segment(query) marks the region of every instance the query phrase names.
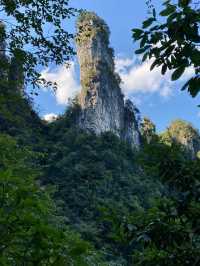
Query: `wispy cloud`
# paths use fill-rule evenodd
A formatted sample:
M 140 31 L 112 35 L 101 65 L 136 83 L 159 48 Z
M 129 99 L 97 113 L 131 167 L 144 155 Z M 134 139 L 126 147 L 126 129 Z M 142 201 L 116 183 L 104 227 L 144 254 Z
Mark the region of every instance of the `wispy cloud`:
M 71 61 L 70 67 L 66 69 L 66 66 L 61 66 L 51 70 L 47 68 L 42 73 L 42 77 L 46 79 L 47 81 L 56 82 L 58 86 L 57 90 L 56 91 L 56 99 L 58 104 L 65 105 L 68 103 L 69 98 L 73 98 L 77 93 L 80 89 L 80 85 L 77 78 L 75 68 L 75 63 Z

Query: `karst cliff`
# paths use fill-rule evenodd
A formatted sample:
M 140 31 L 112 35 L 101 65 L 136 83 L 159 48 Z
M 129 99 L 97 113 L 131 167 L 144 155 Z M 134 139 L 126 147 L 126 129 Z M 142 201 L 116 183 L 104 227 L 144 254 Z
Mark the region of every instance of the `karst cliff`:
M 77 23 L 77 35 L 76 39 L 78 59 L 80 64 L 80 72 L 82 89 L 78 97 L 78 101 L 81 109 L 80 115 L 78 121 L 79 126 L 86 131 L 93 132 L 97 135 L 107 131 L 112 132 L 136 148 L 139 148 L 140 144 L 140 133 L 139 133 L 137 117 L 138 110 L 130 100 L 125 101 L 120 86 L 120 76 L 115 72 L 114 57 L 114 51 L 109 45 L 109 29 L 105 22 L 95 14 L 90 12 L 83 12 L 80 16 Z

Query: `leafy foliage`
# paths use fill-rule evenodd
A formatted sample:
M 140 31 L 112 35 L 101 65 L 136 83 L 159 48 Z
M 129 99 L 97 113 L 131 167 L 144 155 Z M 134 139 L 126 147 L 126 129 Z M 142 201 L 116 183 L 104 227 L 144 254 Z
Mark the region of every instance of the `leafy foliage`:
M 51 245 L 52 253 L 61 252 L 59 256 L 60 261 L 56 261 L 56 265 L 104 265 L 99 255 L 94 252 L 90 244 L 80 239 L 79 235 L 66 228 L 66 218 L 57 215 L 59 210 L 52 201 L 49 194 L 43 187 L 41 189 L 39 179 L 35 181 L 35 177 L 40 173 L 35 169 L 44 165 L 44 152 L 48 151 L 48 137 L 47 125 L 41 121 L 37 115 L 32 109 L 28 100 L 21 97 L 19 93 L 10 92 L 3 91 L 1 94 L 1 107 L 0 112 L 1 122 L 1 132 L 7 133 L 16 139 L 2 135 L 1 147 L 0 151 L 2 160 L 9 157 L 4 164 L 7 172 L 12 173 L 9 177 L 10 187 L 7 191 L 12 199 L 13 211 L 8 213 L 7 218 L 12 219 L 12 215 L 20 216 L 20 211 L 30 214 L 29 225 L 27 220 L 20 220 L 18 224 L 13 223 L 13 238 L 19 239 L 24 236 L 24 243 L 22 240 L 20 246 L 15 247 L 21 251 L 28 249 L 29 255 L 30 265 L 39 263 L 34 261 L 35 255 L 26 247 L 27 243 L 32 243 L 32 234 L 35 226 L 40 222 L 42 227 L 41 235 L 38 239 L 37 251 L 34 251 L 35 245 L 29 247 L 35 252 L 40 252 L 43 257 L 41 250 L 44 241 L 45 243 L 46 261 L 41 261 L 42 265 L 52 265 L 48 261 L 48 251 Z M 13 253 L 11 258 L 14 264 L 23 261 L 23 258 L 12 250 L 12 246 L 8 242 L 8 249 L 10 248 Z M 18 209 L 17 203 L 18 199 L 24 190 L 25 195 L 22 201 L 30 202 L 29 206 L 25 204 L 24 210 L 20 204 Z M 44 213 L 37 215 L 38 205 L 50 208 Z M 68 110 L 69 117 L 74 120 L 75 107 L 73 110 Z M 7 182 L 8 176 L 4 174 L 0 183 L 2 186 L 4 181 Z M 32 208 L 32 203 L 35 207 L 32 215 L 28 207 Z M 32 150 L 37 151 L 37 157 L 32 152 Z M 26 230 L 30 225 L 30 235 Z M 28 144 L 29 149 L 23 147 Z M 6 221 L 2 219 L 0 225 Z M 51 229 L 53 229 L 52 234 L 56 237 L 51 236 Z M 46 227 L 42 226 L 44 221 Z M 47 230 L 46 234 L 42 230 Z M 25 255 L 24 260 L 28 260 Z M 20 218 L 24 219 L 23 214 Z M 34 215 L 35 219 L 31 220 Z M 54 243 L 56 246 L 54 251 Z M 41 248 L 39 245 L 41 241 Z M 59 244 L 56 242 L 58 240 Z
M 24 74 L 25 82 L 34 86 L 42 84 L 51 85 L 53 84 L 44 81 L 41 77 L 37 67 L 39 66 L 47 66 L 51 63 L 60 64 L 66 63 L 74 53 L 71 43 L 73 36 L 66 29 L 65 21 L 76 14 L 76 10 L 68 6 L 68 0 L 49 1 L 37 0 L 26 0 L 28 1 L 14 0 L 4 1 L 0 1 L 1 15 L 1 20 L 3 23 L 0 28 L 1 55 L 7 53 L 12 60 L 16 61 L 15 65 L 21 66 L 21 69 Z M 5 64 L 1 64 L 1 69 L 3 68 L 7 71 L 8 66 L 11 64 L 7 60 L 7 67 Z M 6 41 L 7 47 L 5 44 Z
M 44 136 L 47 129 L 44 123 L 40 119 L 37 114 L 33 109 L 31 105 L 31 101 L 27 98 L 22 98 L 18 92 L 9 90 L 0 90 L 0 132 L 3 133 L 8 134 L 16 139 L 17 139 L 18 143 L 22 145 L 27 145 L 32 146 L 33 150 L 43 151 L 44 141 L 43 135 Z
M 171 147 L 166 160 L 171 165 L 163 165 L 164 173 L 162 170 L 162 179 L 168 187 L 168 191 L 163 198 L 157 199 L 152 208 L 138 214 L 140 223 L 137 232 L 133 237 L 137 244 L 138 248 L 134 252 L 134 264 L 139 265 L 168 265 L 198 265 L 200 261 L 200 238 L 199 223 L 200 211 L 199 195 L 200 176 L 199 178 L 200 163 L 199 159 L 193 160 L 189 160 L 181 156 L 181 149 L 177 148 L 173 150 L 179 155 L 179 159 L 169 156 L 171 152 Z M 159 170 L 161 170 L 159 167 L 160 163 L 157 157 L 157 165 Z M 137 218 L 137 214 L 133 216 Z M 157 172 L 160 176 L 160 171 Z
M 56 207 L 46 189 L 39 186 L 35 179 L 37 172 L 33 167 L 34 155 L 30 150 L 20 148 L 12 138 L 6 135 L 0 135 L 0 185 L 0 253 L 0 261 L 2 265 L 82 265 L 92 265 L 96 256 L 91 247 L 87 242 L 81 240 L 78 235 L 69 230 L 64 224 L 61 217 L 58 216 Z
M 185 122 L 180 120 L 173 122 L 166 132 L 160 136 L 156 135 L 155 127 L 151 121 L 147 119 L 143 120 L 142 128 L 144 144 L 139 153 L 134 152 L 128 145 L 109 132 L 101 135 L 87 134 L 75 127 L 80 107 L 74 101 L 63 116 L 59 117 L 55 122 L 48 124 L 41 122 L 36 113 L 32 109 L 27 100 L 22 98 L 18 93 L 4 91 L 1 95 L 0 116 L 1 120 L 0 131 L 10 135 L 0 135 L 0 263 L 4 265 L 22 264 L 27 265 L 125 265 L 166 266 L 185 265 L 198 265 L 200 256 L 199 213 L 200 161 L 196 158 L 190 159 L 178 136 L 188 137 L 192 140 L 199 136 L 198 132 Z M 47 190 L 47 185 L 57 186 L 54 195 Z M 102 262 L 102 257 L 106 258 L 107 263 Z M 51 198 L 51 194 L 54 198 L 54 203 Z
M 138 225 L 137 229 L 137 233 L 135 233 L 134 238 L 139 248 L 134 251 L 133 260 L 134 265 L 173 265 L 199 265 L 199 248 L 200 244 L 199 239 L 199 233 L 196 224 L 199 220 L 199 204 L 195 202 L 190 202 L 185 210 L 186 211 L 180 211 L 181 205 L 176 199 L 165 198 L 157 201 L 154 207 L 138 215 L 136 223 Z M 196 220 L 193 219 L 192 215 L 194 215 Z
M 139 156 L 139 162 L 143 167 L 148 176 L 154 176 L 161 180 L 165 185 L 165 189 L 161 197 L 150 197 L 150 207 L 142 208 L 139 206 L 132 212 L 127 212 L 123 213 L 123 210 L 112 211 L 113 209 L 106 210 L 104 219 L 113 225 L 111 227 L 110 237 L 114 238 L 117 244 L 125 248 L 126 256 L 129 265 L 139 265 L 144 266 L 157 265 L 161 266 L 166 265 L 198 265 L 200 261 L 200 254 L 199 250 L 200 245 L 199 222 L 200 212 L 199 194 L 200 176 L 199 178 L 200 163 L 199 159 L 189 160 L 184 154 L 181 146 L 176 143 L 171 144 L 171 146 L 160 141 L 156 141 L 145 145 Z
M 85 239 L 94 243 L 97 248 L 102 250 L 103 245 L 105 254 L 108 260 L 120 264 L 122 259 L 124 262 L 124 254 L 108 236 L 109 228 L 102 218 L 101 214 L 104 208 L 121 209 L 128 211 L 134 210 L 136 204 L 143 206 L 147 205 L 148 198 L 152 195 L 160 195 L 160 191 L 162 187 L 158 181 L 147 178 L 134 162 L 136 155 L 126 144 L 122 142 L 113 134 L 107 133 L 97 137 L 93 134 L 87 134 L 73 127 L 66 127 L 71 115 L 68 113 L 50 125 L 48 157 L 45 166 L 45 170 L 43 179 L 44 183 L 55 184 L 58 188 L 56 195 L 57 200 L 61 199 L 64 201 L 63 210 L 63 214 L 67 214 L 68 222 L 73 225 L 76 230 L 78 230 Z
M 176 80 L 180 78 L 186 70 L 191 68 L 193 71 L 193 77 L 187 81 L 182 90 L 188 89 L 188 90 L 192 97 L 195 97 L 198 93 L 200 89 L 200 70 L 199 66 L 200 58 L 200 52 L 198 48 L 200 41 L 199 31 L 200 17 L 200 12 L 199 3 L 191 0 L 178 0 L 174 1 L 168 0 L 163 3 L 164 8 L 160 13 L 162 20 L 159 22 L 155 8 L 151 7 L 151 16 L 146 20 L 143 23 L 142 29 L 133 29 L 133 39 L 140 42 L 140 49 L 136 50 L 136 54 L 143 54 L 143 61 L 150 59 L 154 60 L 151 66 L 151 70 L 155 67 L 161 67 L 161 72 L 164 76 L 167 70 L 173 71 L 172 80 Z

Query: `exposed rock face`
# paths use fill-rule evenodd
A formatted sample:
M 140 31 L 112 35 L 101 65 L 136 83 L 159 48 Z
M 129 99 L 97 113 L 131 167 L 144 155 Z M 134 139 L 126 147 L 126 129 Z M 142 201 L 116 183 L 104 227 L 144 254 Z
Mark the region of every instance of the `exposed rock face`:
M 109 29 L 103 20 L 93 13 L 83 12 L 78 21 L 77 24 L 78 31 L 76 40 L 77 46 L 77 52 L 80 65 L 80 70 L 82 90 L 78 98 L 81 109 L 81 113 L 79 121 L 79 126 L 85 130 L 93 132 L 97 134 L 108 131 L 112 132 L 121 138 L 127 141 L 137 148 L 140 146 L 140 139 L 137 120 L 135 114 L 135 108 L 131 101 L 124 102 L 124 97 L 119 86 L 120 82 L 120 78 L 115 71 L 113 50 L 109 46 Z
M 123 131 L 124 135 L 122 136 L 129 144 L 134 145 L 137 147 L 141 146 L 140 145 L 140 136 L 138 127 L 139 117 L 139 111 L 130 100 L 126 100 L 125 102 L 124 111 L 124 127 Z
M 200 136 L 199 132 L 195 129 L 193 128 L 191 124 L 182 120 L 177 120 L 173 121 L 167 130 L 163 135 L 165 138 L 172 139 L 184 146 L 186 150 L 191 157 L 194 158 L 198 155 L 197 154 L 200 150 Z
M 144 117 L 142 122 L 141 123 L 141 129 L 140 129 L 143 140 L 145 143 L 150 144 L 155 138 L 156 140 L 156 126 L 154 124 L 149 118 L 145 117 Z

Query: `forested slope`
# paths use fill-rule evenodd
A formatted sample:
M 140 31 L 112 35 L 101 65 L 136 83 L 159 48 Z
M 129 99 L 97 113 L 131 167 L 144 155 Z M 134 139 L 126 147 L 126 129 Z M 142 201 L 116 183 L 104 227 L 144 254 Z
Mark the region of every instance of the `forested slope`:
M 59 230 L 69 230 L 72 235 L 74 249 L 59 265 L 66 265 L 66 258 L 69 262 L 74 255 L 79 261 L 74 260 L 75 265 L 154 265 L 155 261 L 159 265 L 194 265 L 199 255 L 199 178 L 200 164 L 198 158 L 188 157 L 185 147 L 169 134 L 157 135 L 152 124 L 143 126 L 143 143 L 139 152 L 131 149 L 127 144 L 111 133 L 105 133 L 100 136 L 86 133 L 75 126 L 76 117 L 75 112 L 70 108 L 53 123 L 47 124 L 38 117 L 31 107 L 27 100 L 16 94 L 9 95 L 2 94 L 0 111 L 1 125 L 1 152 L 5 155 L 1 162 L 1 173 L 12 169 L 13 174 L 17 173 L 18 192 L 26 191 L 29 187 L 23 190 L 21 186 L 26 186 L 26 182 L 36 182 L 37 188 L 37 200 L 43 204 L 44 199 L 38 197 L 44 188 L 53 185 L 55 192 L 53 196 L 54 200 L 48 212 L 53 213 L 54 219 L 47 226 L 55 226 L 55 219 L 58 222 L 54 238 L 49 239 L 46 234 L 41 234 L 41 241 L 46 239 L 47 243 L 60 241 Z M 16 254 L 26 245 L 26 241 L 12 253 L 14 261 L 16 255 L 20 262 L 24 259 Z M 7 184 L 8 175 L 4 174 L 0 176 L 2 184 Z M 59 247 L 51 246 L 56 249 L 55 256 L 62 258 Z M 31 246 L 33 253 L 29 253 L 30 258 L 34 256 L 35 246 Z M 61 240 L 67 243 L 70 239 L 63 236 Z M 51 265 L 51 261 L 45 264 L 41 261 L 41 265 Z M 1 220 L 2 226 L 6 227 L 6 222 Z M 40 250 L 42 242 L 38 242 L 38 250 Z M 17 181 L 10 176 L 11 183 Z M 58 224 L 62 215 L 62 226 Z M 22 220 L 26 228 L 27 219 Z M 27 201 L 34 203 L 34 197 Z M 47 257 L 50 249 L 47 244 Z M 27 265 L 34 265 L 34 260 L 30 260 L 32 264 Z M 35 230 L 51 230 L 42 228 Z M 17 205 L 19 213 L 21 207 Z M 16 165 L 13 169 L 13 160 Z M 19 230 L 24 227 L 15 227 Z M 1 207 L 1 212 L 6 210 Z M 18 155 L 17 150 L 22 151 Z M 25 193 L 25 199 L 29 195 Z M 39 256 L 38 261 L 43 259 Z M 3 252 L 5 258 L 7 253 Z M 33 152 L 34 156 L 29 157 Z M 18 239 L 23 235 L 19 234 Z M 9 261 L 6 265 L 11 265 Z M 20 156 L 18 160 L 16 156 Z

